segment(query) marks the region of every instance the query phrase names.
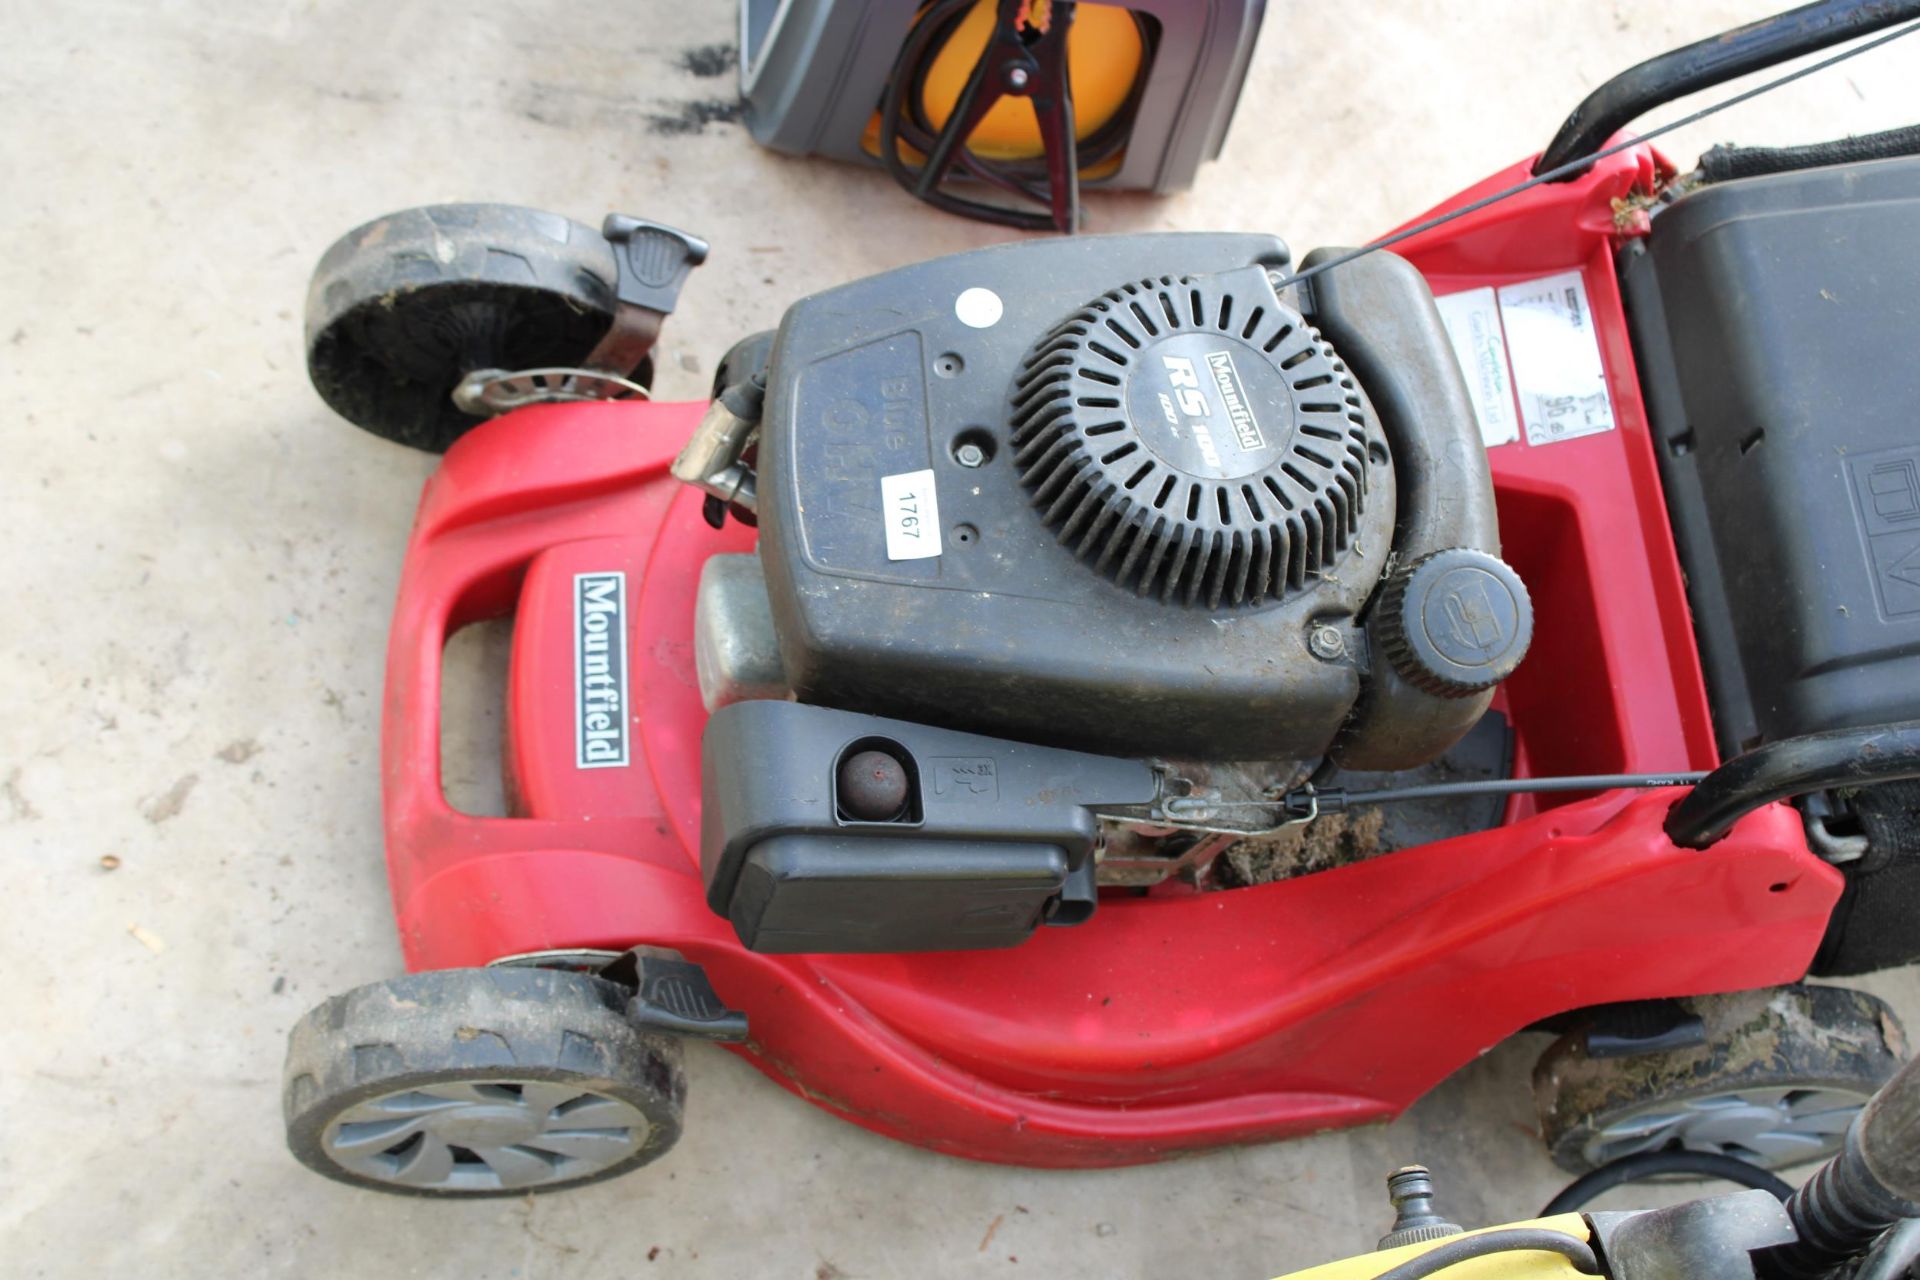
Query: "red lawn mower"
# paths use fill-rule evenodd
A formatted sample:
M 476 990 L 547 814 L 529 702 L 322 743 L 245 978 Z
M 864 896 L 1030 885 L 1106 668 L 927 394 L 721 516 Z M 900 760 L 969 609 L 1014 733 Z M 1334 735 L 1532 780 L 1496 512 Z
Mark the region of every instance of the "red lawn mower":
M 323 398 L 353 423 L 446 456 L 422 494 L 391 630 L 382 739 L 386 848 L 408 975 L 327 1000 L 293 1028 L 283 1095 L 291 1148 L 320 1174 L 384 1191 L 517 1195 L 611 1176 L 662 1156 L 680 1131 L 684 1037 L 721 1040 L 788 1090 L 868 1129 L 960 1157 L 1050 1168 L 1118 1165 L 1389 1118 L 1501 1039 L 1528 1027 L 1560 1033 L 1534 1074 L 1545 1140 L 1569 1170 L 1677 1148 L 1778 1165 L 1825 1156 L 1906 1052 L 1892 1012 L 1867 994 L 1801 982 L 1920 958 L 1920 312 L 1920 130 L 1785 151 L 1717 148 L 1683 176 L 1646 142 L 1607 139 L 1653 104 L 1920 14 L 1920 6 L 1820 3 L 1651 61 L 1595 91 L 1541 158 L 1502 170 L 1381 245 L 1294 257 L 1269 234 L 1163 234 L 1037 239 L 902 268 L 804 299 L 721 361 L 711 403 L 648 402 L 648 350 L 706 244 L 669 226 L 616 215 L 600 230 L 512 206 L 433 206 L 370 222 L 325 254 L 308 299 L 309 370 Z M 512 617 L 506 755 L 511 817 L 472 817 L 449 806 L 439 778 L 441 650 L 459 627 Z

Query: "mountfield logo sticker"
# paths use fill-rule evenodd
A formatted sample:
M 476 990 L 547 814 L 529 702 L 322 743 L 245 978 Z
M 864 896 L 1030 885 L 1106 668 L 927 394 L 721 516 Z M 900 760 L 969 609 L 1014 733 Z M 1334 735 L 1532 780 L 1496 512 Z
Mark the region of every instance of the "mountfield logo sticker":
M 1206 360 L 1222 400 L 1238 446 L 1244 452 L 1252 453 L 1264 449 L 1267 445 L 1255 418 L 1243 384 L 1228 351 L 1218 350 L 1207 353 Z
M 623 572 L 577 573 L 574 578 L 574 638 L 576 665 L 576 761 L 579 769 L 621 767 L 629 764 L 628 658 L 626 640 L 626 576 Z

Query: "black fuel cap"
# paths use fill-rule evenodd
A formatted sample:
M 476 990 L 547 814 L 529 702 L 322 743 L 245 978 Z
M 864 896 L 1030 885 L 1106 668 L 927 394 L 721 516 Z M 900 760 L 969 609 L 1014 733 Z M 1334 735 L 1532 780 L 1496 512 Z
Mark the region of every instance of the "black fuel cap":
M 1390 575 L 1376 607 L 1378 643 L 1396 670 L 1414 686 L 1441 697 L 1467 697 L 1491 688 L 1511 674 L 1526 654 L 1534 630 L 1530 595 L 1514 570 L 1495 555 L 1471 548 L 1449 548 L 1432 554 Z

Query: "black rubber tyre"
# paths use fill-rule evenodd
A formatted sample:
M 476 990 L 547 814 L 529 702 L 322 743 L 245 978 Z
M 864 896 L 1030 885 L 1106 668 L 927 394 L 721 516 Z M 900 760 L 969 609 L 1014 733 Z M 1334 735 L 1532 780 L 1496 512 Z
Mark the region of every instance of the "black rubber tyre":
M 1588 1057 L 1582 1031 L 1573 1031 L 1550 1046 L 1537 1063 L 1532 1081 L 1543 1137 L 1557 1165 L 1581 1174 L 1636 1151 L 1683 1149 L 1729 1155 L 1768 1169 L 1829 1157 L 1837 1150 L 1851 1116 L 1906 1059 L 1906 1035 L 1892 1009 L 1870 994 L 1842 988 L 1794 986 L 1679 1001 L 1705 1021 L 1707 1043 L 1690 1049 L 1601 1059 Z
M 482 420 L 455 407 L 450 395 L 467 372 L 578 366 L 608 330 L 615 307 L 617 268 L 613 248 L 598 231 L 554 214 L 512 205 L 455 204 L 415 208 L 387 215 L 350 232 L 325 252 L 311 280 L 306 309 L 307 364 L 311 381 L 326 403 L 349 421 L 381 437 L 438 453 Z M 651 380 L 650 361 L 632 374 L 642 384 Z
M 613 1177 L 658 1158 L 673 1146 L 681 1130 L 687 1081 L 678 1040 L 636 1030 L 623 1016 L 627 989 L 588 974 L 555 970 L 498 968 L 424 972 L 369 985 L 325 1001 L 291 1030 L 283 1084 L 283 1109 L 289 1148 L 303 1164 L 332 1179 L 385 1192 L 450 1197 L 515 1195 L 559 1189 Z

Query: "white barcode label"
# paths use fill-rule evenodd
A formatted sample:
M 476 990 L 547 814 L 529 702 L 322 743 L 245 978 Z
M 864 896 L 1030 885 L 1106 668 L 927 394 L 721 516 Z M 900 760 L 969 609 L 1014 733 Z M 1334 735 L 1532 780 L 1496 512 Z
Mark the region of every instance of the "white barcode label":
M 1600 348 L 1584 283 L 1578 270 L 1504 286 L 1497 293 L 1528 445 L 1541 446 L 1616 429 Z
M 887 559 L 896 561 L 939 557 L 942 552 L 940 523 L 934 473 L 930 468 L 920 471 L 883 476 L 881 482 Z

